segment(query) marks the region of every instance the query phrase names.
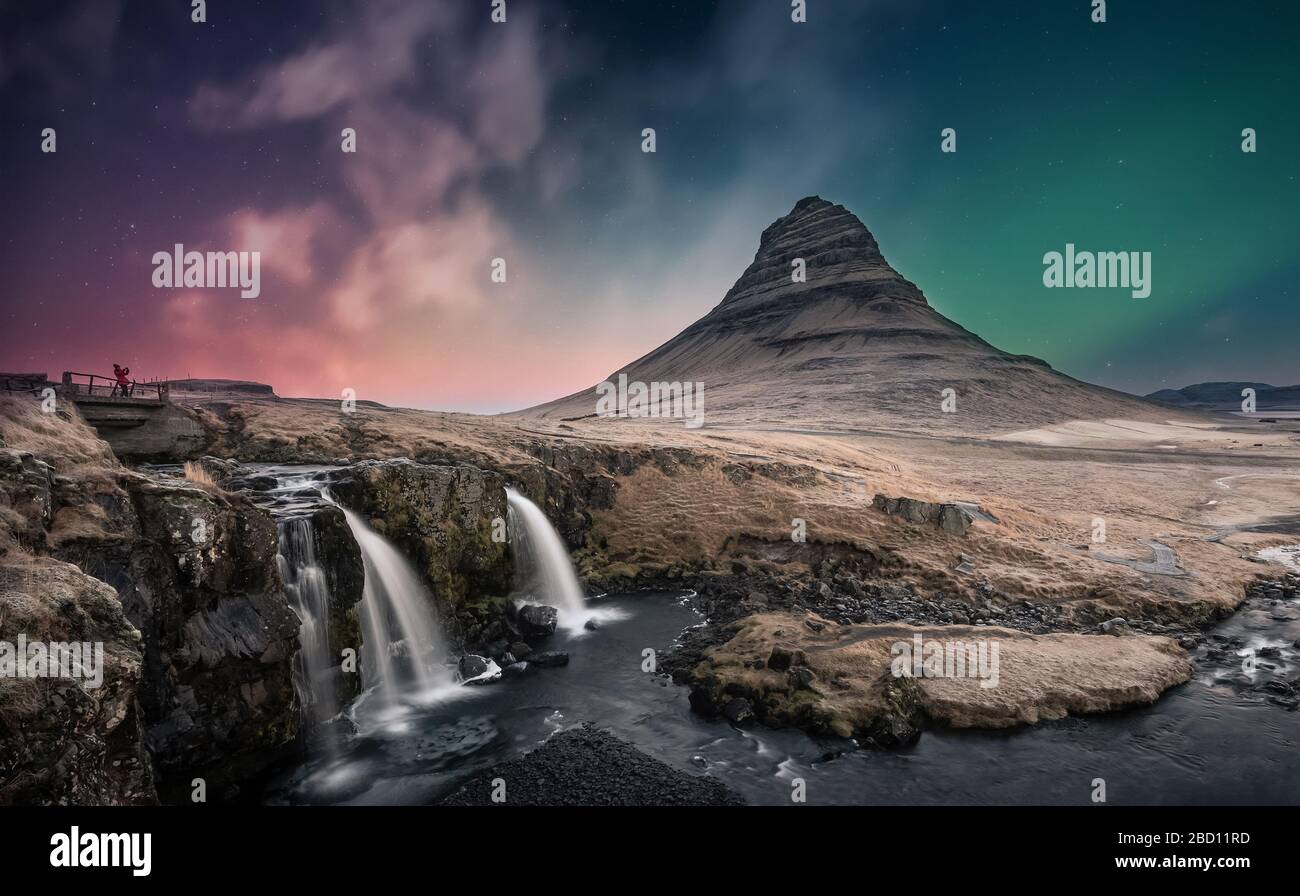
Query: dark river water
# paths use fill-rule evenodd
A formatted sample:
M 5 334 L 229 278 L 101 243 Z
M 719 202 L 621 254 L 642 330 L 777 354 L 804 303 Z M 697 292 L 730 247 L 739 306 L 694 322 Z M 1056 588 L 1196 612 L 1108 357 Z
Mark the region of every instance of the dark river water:
M 1294 677 L 1300 661 L 1291 643 L 1300 637 L 1300 601 L 1248 608 L 1219 627 L 1215 633 L 1241 639 L 1240 649 L 1278 647 L 1251 672 L 1240 666 L 1235 650 L 1213 662 L 1202 655 L 1196 679 L 1170 692 L 1153 707 L 1002 732 L 927 730 L 911 748 L 896 752 L 857 750 L 848 742 L 818 742 L 798 732 L 735 727 L 724 721 L 707 721 L 690 712 L 686 690 L 642 670 L 643 650 L 665 651 L 685 628 L 701 622 L 679 594 L 637 593 L 597 601 L 609 617 L 597 631 L 554 636 L 545 648 L 570 652 L 570 665 L 484 686 L 448 688 L 375 719 L 363 699 L 355 709 L 359 731 L 315 752 L 321 755 L 273 782 L 264 798 L 275 803 L 423 804 L 437 799 L 474 772 L 535 747 L 556 731 L 590 720 L 660 760 L 691 773 L 715 776 L 755 804 L 791 805 L 792 781 L 803 779 L 807 804 L 1090 804 L 1096 778 L 1104 779 L 1108 804 L 1300 804 L 1300 713 L 1272 704 L 1245 686 L 1260 676 Z

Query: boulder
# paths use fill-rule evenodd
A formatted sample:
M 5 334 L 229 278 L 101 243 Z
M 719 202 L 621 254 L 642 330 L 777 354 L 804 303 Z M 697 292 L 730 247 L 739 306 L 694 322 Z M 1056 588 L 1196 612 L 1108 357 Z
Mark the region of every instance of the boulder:
M 458 662 L 457 669 L 460 680 L 464 682 L 477 678 L 487 673 L 492 663 L 488 658 L 472 654 L 468 654 L 461 657 Z
M 723 708 L 723 714 L 728 720 L 737 725 L 746 723 L 754 718 L 753 708 L 748 699 L 741 697 L 737 697 L 729 701 Z
M 520 661 L 504 667 L 502 671 L 503 676 L 507 678 L 517 678 L 522 677 L 536 671 L 536 667 L 532 663 Z
M 964 537 L 974 519 L 968 510 L 956 503 L 933 503 L 905 497 L 891 497 L 881 494 L 876 494 L 873 499 L 873 507 L 882 512 L 918 525 L 932 525 L 950 534 Z
M 803 666 L 795 666 L 787 670 L 787 681 L 792 690 L 813 690 L 813 684 L 815 680 L 815 676 L 811 669 Z
M 1125 619 L 1117 617 L 1100 623 L 1098 627 L 1102 633 L 1115 636 L 1119 636 L 1132 634 L 1132 630 Z
M 519 607 L 516 619 L 516 623 L 521 633 L 527 638 L 537 638 L 549 636 L 555 632 L 558 621 L 558 612 L 556 608 L 544 605 L 532 604 L 526 604 Z
M 552 667 L 568 666 L 570 658 L 568 652 L 552 651 L 531 653 L 529 660 L 530 665 L 547 668 Z

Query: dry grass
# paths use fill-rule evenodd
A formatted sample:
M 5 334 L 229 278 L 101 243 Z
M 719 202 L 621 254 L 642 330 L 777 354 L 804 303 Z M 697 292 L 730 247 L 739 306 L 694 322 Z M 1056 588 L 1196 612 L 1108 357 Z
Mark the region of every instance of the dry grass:
M 763 614 L 746 618 L 730 641 L 710 650 L 702 671 L 718 676 L 723 683 L 735 682 L 782 702 L 788 693 L 785 673 L 745 665 L 767 657 L 773 645 L 804 652 L 807 665 L 817 676 L 813 700 L 841 734 L 867 726 L 887 705 L 882 695 L 891 682 L 894 644 L 912 644 L 915 634 L 927 641 L 998 644 L 999 662 L 997 685 L 985 688 L 977 677 L 915 678 L 921 706 L 929 717 L 961 728 L 1003 728 L 1084 713 L 1104 712 L 1154 702 L 1165 690 L 1190 678 L 1192 667 L 1181 648 L 1167 637 L 1063 634 L 1034 635 L 998 627 L 953 626 L 924 628 L 901 624 L 838 626 L 822 621 L 822 632 L 814 632 L 804 625 L 804 618 L 785 614 Z
M 119 467 L 118 463 L 110 448 L 81 417 L 74 405 L 60 400 L 56 413 L 44 413 L 38 400 L 28 397 L 0 395 L 0 444 L 22 451 L 30 451 L 60 472 L 66 472 L 85 467 Z
M 1248 525 L 1288 511 L 1300 502 L 1300 442 L 1293 431 L 1274 437 L 1264 456 L 1225 451 L 1227 445 L 1258 437 L 1233 423 L 1186 431 L 1198 437 L 1175 453 L 1161 447 L 1167 430 L 1150 423 L 1119 427 L 1113 419 L 1099 434 L 1123 434 L 1114 444 L 1024 444 L 1002 439 L 932 438 L 904 432 L 867 432 L 885 420 L 862 418 L 857 432 L 817 433 L 737 425 L 688 430 L 678 422 L 595 418 L 566 422 L 513 416 L 488 417 L 360 406 L 354 414 L 341 414 L 337 402 L 298 400 L 246 400 L 208 403 L 202 410 L 227 436 L 227 454 L 255 459 L 269 445 L 286 446 L 296 458 L 301 448 L 315 448 L 328 458 L 421 456 L 494 466 L 536 462 L 529 446 L 571 444 L 688 449 L 698 462 L 666 473 L 651 463 L 619 478 L 616 506 L 595 514 L 592 543 L 608 542 L 610 559 L 643 566 L 727 562 L 727 548 L 740 534 L 789 546 L 793 518 L 806 520 L 808 541 L 881 548 L 903 560 L 890 573 L 921 589 L 982 597 L 982 586 L 1037 602 L 1077 606 L 1086 616 L 1142 614 L 1173 619 L 1196 618 L 1237 605 L 1248 581 L 1271 570 L 1250 559 L 1257 548 L 1295 541 L 1295 536 L 1237 533 L 1214 543 L 1206 539 L 1222 527 Z M 978 522 L 964 539 L 887 517 L 869 506 L 875 492 L 930 501 L 974 501 L 998 518 L 998 523 Z M 1146 559 L 1149 539 L 1171 545 L 1190 575 L 1179 578 L 1156 577 L 1098 559 L 1090 548 L 1092 520 L 1106 519 L 1106 554 Z M 975 574 L 955 573 L 959 553 L 973 557 Z M 748 469 L 749 478 L 735 475 L 735 466 Z
M 183 471 L 184 478 L 188 481 L 210 491 L 219 491 L 219 486 L 205 467 L 197 462 L 185 461 Z

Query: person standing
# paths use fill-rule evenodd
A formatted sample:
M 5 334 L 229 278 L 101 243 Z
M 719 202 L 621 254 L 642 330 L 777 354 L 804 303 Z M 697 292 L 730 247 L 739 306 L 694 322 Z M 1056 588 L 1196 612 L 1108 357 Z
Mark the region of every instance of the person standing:
M 117 384 L 114 390 L 114 394 L 120 393 L 123 397 L 128 397 L 131 392 L 131 382 L 129 378 L 130 369 L 121 367 L 114 362 L 114 374 Z

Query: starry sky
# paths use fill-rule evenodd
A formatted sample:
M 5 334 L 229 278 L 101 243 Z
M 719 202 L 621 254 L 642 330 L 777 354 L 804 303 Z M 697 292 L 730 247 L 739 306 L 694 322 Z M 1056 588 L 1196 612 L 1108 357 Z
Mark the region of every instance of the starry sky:
M 492 0 L 208 1 L 206 23 L 192 23 L 188 2 L 89 0 L 84 2 L 0 3 L 0 178 L 7 201 L 0 231 L 0 370 L 104 372 L 122 362 L 139 378 L 201 376 L 269 381 L 281 395 L 356 396 L 403 406 L 490 412 L 522 407 L 580 390 L 655 347 L 712 308 L 753 257 L 762 228 L 811 193 L 849 207 L 874 233 L 887 259 L 945 314 L 1004 350 L 1040 356 L 1071 376 L 1138 393 L 1213 379 L 1300 383 L 1300 184 L 1299 7 L 1291 0 L 1109 2 L 1106 23 L 1091 22 L 1091 0 L 979 3 L 962 0 L 807 0 L 807 23 L 792 23 L 789 1 L 506 0 L 507 22 L 492 23 Z M 1042 256 L 1070 242 L 1084 250 L 1152 252 L 1152 293 L 1044 288 Z M 199 251 L 260 251 L 262 291 L 255 300 L 221 288 L 155 289 L 152 256 L 178 243 Z M 957 153 L 940 152 L 941 130 L 956 129 Z M 356 129 L 357 152 L 341 152 L 341 129 Z M 42 153 L 42 129 L 55 128 L 58 152 Z M 1257 131 L 1257 153 L 1242 153 L 1242 129 Z M 491 281 L 491 259 L 506 259 L 506 283 Z M 656 153 L 641 152 L 644 127 L 656 129 Z

